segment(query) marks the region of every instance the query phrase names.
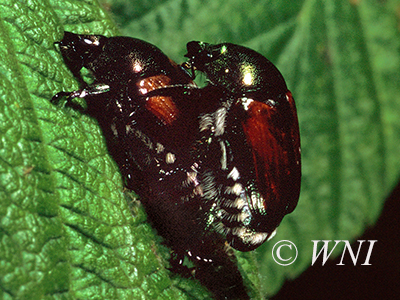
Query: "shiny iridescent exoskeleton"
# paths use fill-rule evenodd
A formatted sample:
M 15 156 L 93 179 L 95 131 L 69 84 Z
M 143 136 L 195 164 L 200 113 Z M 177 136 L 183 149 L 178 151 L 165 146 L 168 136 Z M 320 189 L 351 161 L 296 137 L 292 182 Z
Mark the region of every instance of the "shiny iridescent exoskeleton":
M 300 141 L 297 115 L 294 101 L 281 74 L 273 64 L 259 53 L 245 47 L 228 43 L 214 45 L 194 41 L 187 44 L 189 61 L 183 65 L 188 69 L 202 71 L 209 81 L 203 101 L 215 95 L 219 95 L 220 106 L 218 110 L 201 116 L 200 129 L 205 140 L 209 141 L 210 148 L 203 153 L 209 153 L 214 146 L 216 156 L 219 152 L 221 157 L 215 157 L 213 162 L 206 160 L 207 167 L 213 170 L 212 187 L 211 191 L 218 190 L 218 195 L 207 200 L 215 202 L 210 215 L 214 228 L 224 236 L 232 247 L 242 251 L 248 251 L 256 248 L 273 235 L 275 230 L 285 215 L 293 211 L 297 204 L 300 191 L 301 172 L 300 153 Z
M 126 182 L 127 187 L 137 192 L 153 225 L 164 239 L 166 244 L 174 250 L 172 264 L 174 270 L 180 272 L 186 271 L 181 262 L 185 254 L 195 267 L 194 275 L 219 299 L 249 299 L 234 257 L 229 252 L 224 231 L 220 231 L 221 224 L 230 218 L 223 215 L 219 197 L 228 195 L 235 203 L 237 196 L 234 179 L 231 183 L 229 177 L 238 178 L 235 172 L 218 171 L 222 166 L 215 160 L 225 156 L 227 162 L 235 159 L 227 147 L 220 144 L 221 137 L 215 138 L 214 127 L 218 132 L 224 124 L 220 124 L 222 114 L 226 114 L 223 107 L 228 100 L 224 98 L 225 92 L 197 88 L 187 71 L 172 61 L 156 47 L 141 40 L 125 37 L 106 37 L 98 35 L 79 35 L 66 32 L 62 41 L 57 43 L 66 64 L 82 85 L 80 90 L 71 92 L 61 92 L 53 97 L 53 102 L 58 102 L 63 96 L 67 96 L 67 105 L 82 110 L 75 102 L 75 98 L 84 98 L 87 105 L 85 113 L 96 118 L 104 133 L 109 151 L 117 163 Z M 88 69 L 94 77 L 94 82 L 88 86 L 79 74 L 82 68 Z M 225 189 L 220 190 L 219 175 L 229 178 Z M 246 212 L 247 205 L 238 204 L 233 209 Z

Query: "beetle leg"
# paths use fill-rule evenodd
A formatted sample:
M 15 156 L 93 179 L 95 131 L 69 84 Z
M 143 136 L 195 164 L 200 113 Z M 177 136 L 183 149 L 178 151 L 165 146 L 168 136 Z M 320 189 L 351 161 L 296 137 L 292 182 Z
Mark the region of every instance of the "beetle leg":
M 171 267 L 168 269 L 174 273 L 180 274 L 182 276 L 186 278 L 193 278 L 193 274 L 196 270 L 194 268 L 190 268 L 184 265 L 184 258 L 185 258 L 184 254 L 173 251 L 170 258 L 170 263 Z
M 73 99 L 78 98 L 84 98 L 91 95 L 96 95 L 108 92 L 111 88 L 107 85 L 103 84 L 96 84 L 76 91 L 68 92 L 63 91 L 58 93 L 52 97 L 51 102 L 52 103 L 57 105 L 60 103 L 60 99 L 64 97 L 66 97 L 67 101 L 65 105 L 72 108 L 80 111 L 84 110 L 82 106 L 73 101 Z
M 189 99 L 190 96 L 195 95 L 199 92 L 199 89 L 192 86 L 184 85 L 171 85 L 165 87 L 159 88 L 151 91 L 143 95 L 143 97 L 148 98 L 146 97 L 161 96 L 170 96 L 172 97 L 181 95 L 186 97 Z
M 189 62 L 185 62 L 181 64 L 181 66 L 188 74 L 189 72 L 190 77 L 191 77 L 193 81 L 196 77 L 195 71 L 196 69 L 193 63 Z M 189 71 L 190 69 L 190 73 Z

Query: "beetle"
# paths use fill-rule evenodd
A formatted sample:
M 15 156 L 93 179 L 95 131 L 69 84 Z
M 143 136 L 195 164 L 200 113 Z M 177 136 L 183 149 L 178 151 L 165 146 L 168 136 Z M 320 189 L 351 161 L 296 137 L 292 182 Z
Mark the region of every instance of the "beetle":
M 67 100 L 66 105 L 83 111 L 97 120 L 104 134 L 109 151 L 117 163 L 129 189 L 135 190 L 139 195 L 150 220 L 167 245 L 173 249 L 171 264 L 174 272 L 185 273 L 182 262 L 185 255 L 195 267 L 195 277 L 211 290 L 217 299 L 249 299 L 234 257 L 227 250 L 225 236 L 215 230 L 213 218 L 216 200 L 211 195 L 218 196 L 217 187 L 212 185 L 214 170 L 210 158 L 230 155 L 207 141 L 209 132 L 205 136 L 202 131 L 205 115 L 217 115 L 221 105 L 225 98 L 217 92 L 207 95 L 206 90 L 200 89 L 193 83 L 191 76 L 185 69 L 171 60 L 158 48 L 144 41 L 126 37 L 107 37 L 100 35 L 80 35 L 65 31 L 64 37 L 58 44 L 66 65 L 81 84 L 81 89 L 70 92 L 60 92 L 53 97 L 52 102 L 57 103 L 65 96 Z M 80 73 L 82 68 L 88 69 L 94 77 L 93 83 L 87 85 Z M 83 98 L 86 102 L 87 108 L 83 109 L 74 103 L 77 98 Z M 210 119 L 207 124 L 213 127 L 219 126 L 215 122 L 218 118 Z
M 224 235 L 231 246 L 241 251 L 251 251 L 273 236 L 276 229 L 285 215 L 292 212 L 298 203 L 301 179 L 301 163 L 299 127 L 295 103 L 282 75 L 270 61 L 256 51 L 239 45 L 224 43 L 215 45 L 197 41 L 187 43 L 187 62 L 182 66 L 192 71 L 192 77 L 195 78 L 195 70 L 205 74 L 209 82 L 206 94 L 223 95 L 221 110 L 218 115 L 206 114 L 202 117 L 204 121 L 201 130 L 203 134 L 211 136 L 216 140 L 213 144 L 220 144 L 222 153 L 230 153 L 230 161 L 225 155 L 220 158 L 219 168 L 215 168 L 214 185 L 222 187 L 214 208 L 213 218 L 216 229 Z M 214 124 L 219 124 L 219 128 L 215 128 Z M 215 121 L 206 123 L 211 119 Z

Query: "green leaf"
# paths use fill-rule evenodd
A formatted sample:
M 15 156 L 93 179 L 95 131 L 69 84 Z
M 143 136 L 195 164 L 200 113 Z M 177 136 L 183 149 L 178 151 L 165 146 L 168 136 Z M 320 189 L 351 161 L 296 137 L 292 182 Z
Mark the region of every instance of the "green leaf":
M 247 283 L 254 288 L 255 299 L 274 294 L 286 278 L 295 278 L 311 264 L 313 239 L 354 239 L 378 218 L 384 200 L 399 177 L 398 146 L 400 142 L 400 103 L 396 98 L 400 91 L 400 37 L 396 12 L 400 4 L 398 0 L 378 1 L 320 0 L 296 1 L 292 0 L 243 2 L 238 0 L 213 1 L 185 0 L 157 1 L 107 0 L 123 34 L 143 39 L 156 45 L 177 62 L 182 62 L 186 43 L 192 39 L 215 43 L 225 41 L 248 46 L 260 52 L 276 64 L 285 77 L 297 103 L 302 138 L 303 176 L 301 199 L 295 211 L 284 219 L 275 238 L 252 253 L 237 253 L 240 267 Z M 75 111 L 57 108 L 48 102 L 56 92 L 76 90 L 78 86 L 53 43 L 61 39 L 64 31 L 113 35 L 120 34 L 108 14 L 93 0 L 61 0 L 35 1 L 0 0 L 0 281 L 0 299 L 41 299 L 45 298 L 80 299 L 209 299 L 209 294 L 195 282 L 174 276 L 167 270 L 169 253 L 149 224 L 142 208 L 124 194 L 122 180 L 115 164 L 109 156 L 100 130 L 95 121 Z M 295 242 L 300 254 L 295 263 L 286 267 L 276 264 L 270 255 L 275 242 L 285 239 Z
M 114 24 L 96 1 L 0 1 L 0 137 L 0 299 L 206 299 L 209 295 L 198 283 L 172 277 L 166 268 L 169 250 L 159 244 L 161 240 L 147 222 L 143 209 L 134 201 L 125 199 L 124 189 L 119 171 L 107 152 L 103 137 L 96 122 L 86 116 L 70 110 L 58 108 L 49 103 L 52 96 L 59 91 L 78 89 L 77 83 L 65 65 L 58 50 L 53 43 L 61 39 L 65 30 L 113 35 L 118 33 Z

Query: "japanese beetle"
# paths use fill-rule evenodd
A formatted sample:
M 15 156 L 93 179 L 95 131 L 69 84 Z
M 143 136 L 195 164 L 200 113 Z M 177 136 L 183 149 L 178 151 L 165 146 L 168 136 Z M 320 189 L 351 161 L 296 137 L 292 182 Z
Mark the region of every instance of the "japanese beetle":
M 209 163 L 203 162 L 212 156 L 221 156 L 221 153 L 209 153 L 211 149 L 203 137 L 202 128 L 203 116 L 220 106 L 220 95 L 214 94 L 204 101 L 205 93 L 194 84 L 189 73 L 171 60 L 158 48 L 141 40 L 125 37 L 107 37 L 99 35 L 81 35 L 65 32 L 63 40 L 58 42 L 61 53 L 68 67 L 81 83 L 82 89 L 71 92 L 61 92 L 53 97 L 52 102 L 59 102 L 62 96 L 67 96 L 67 105 L 81 110 L 73 100 L 77 98 L 84 98 L 87 106 L 85 112 L 97 120 L 105 136 L 109 151 L 117 163 L 126 181 L 127 187 L 136 191 L 139 195 L 151 222 L 165 241 L 174 251 L 171 262 L 174 270 L 183 273 L 182 259 L 185 254 L 195 267 L 195 277 L 211 290 L 217 299 L 249 299 L 241 275 L 237 268 L 234 256 L 227 254 L 224 236 L 214 230 L 210 218 L 215 202 L 212 197 L 204 201 L 204 194 L 212 195 L 214 187 L 208 183 L 213 171 Z M 81 77 L 80 71 L 83 67 L 91 71 L 95 81 L 89 85 Z M 217 152 L 222 150 L 214 147 Z
M 214 168 L 215 186 L 221 186 L 212 218 L 218 231 L 225 235 L 230 245 L 238 250 L 247 251 L 255 249 L 267 239 L 273 236 L 275 230 L 285 215 L 293 211 L 297 204 L 300 191 L 301 174 L 299 129 L 295 103 L 291 93 L 288 89 L 282 75 L 274 65 L 262 55 L 246 47 L 228 43 L 214 45 L 195 41 L 187 43 L 188 54 L 184 55 L 190 59 L 183 66 L 192 71 L 192 78 L 197 70 L 205 74 L 209 82 L 206 94 L 222 95 L 220 114 L 214 117 L 214 122 L 209 122 L 201 129 L 204 135 L 209 134 L 229 155 L 221 156 L 220 168 Z M 213 119 L 212 115 L 205 115 L 205 120 Z M 215 130 L 215 124 L 219 124 L 219 129 Z

